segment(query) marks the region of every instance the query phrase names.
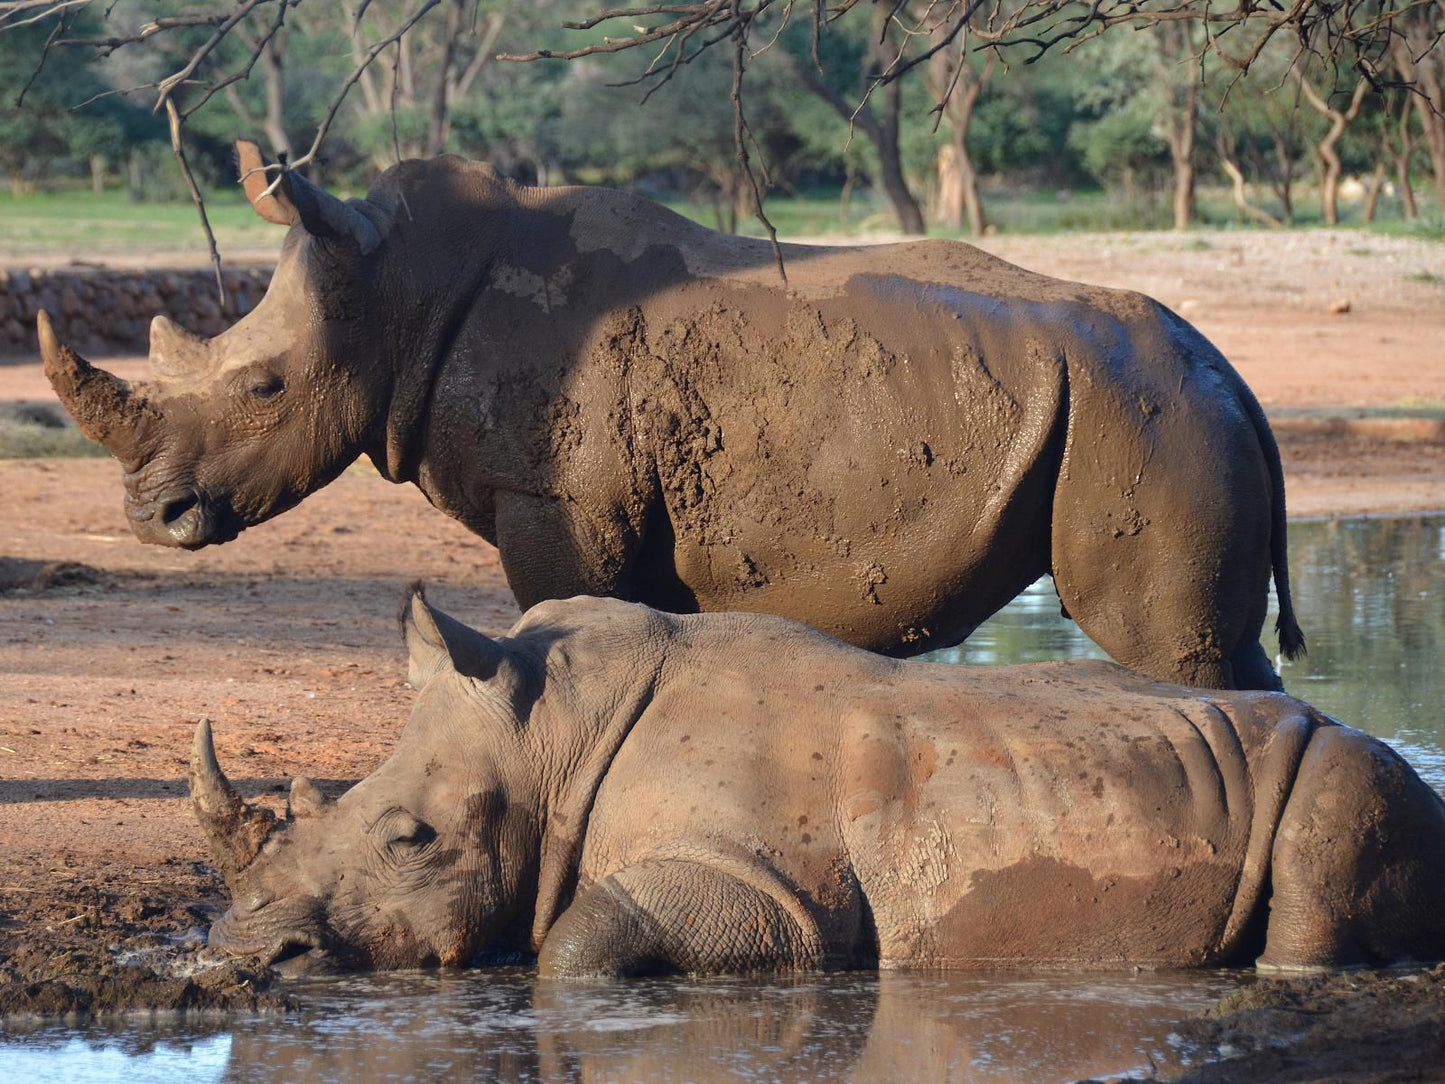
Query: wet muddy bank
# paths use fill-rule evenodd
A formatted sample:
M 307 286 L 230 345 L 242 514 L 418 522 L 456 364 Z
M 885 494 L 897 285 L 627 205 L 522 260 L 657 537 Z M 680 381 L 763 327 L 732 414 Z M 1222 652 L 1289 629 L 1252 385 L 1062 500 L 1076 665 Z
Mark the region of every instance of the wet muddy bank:
M 1178 1035 L 1208 1052 L 1209 1061 L 1170 1079 L 1191 1084 L 1229 1084 L 1240 1081 L 1285 1082 L 1322 1080 L 1364 1082 L 1445 1080 L 1445 966 L 1431 968 L 1349 972 L 1292 979 L 1263 979 L 1225 998 L 1207 1012 L 1180 1022 Z
M 48 892 L 11 888 L 0 890 L 0 1019 L 7 1028 L 43 1020 L 77 1023 L 163 1014 L 183 1015 L 279 1012 L 295 1008 L 295 1002 L 279 989 L 276 976 L 253 960 L 225 959 L 205 948 L 205 931 L 222 908 L 218 879 L 200 864 L 175 862 L 162 871 L 169 884 L 138 887 L 124 878 L 100 884 L 58 874 Z

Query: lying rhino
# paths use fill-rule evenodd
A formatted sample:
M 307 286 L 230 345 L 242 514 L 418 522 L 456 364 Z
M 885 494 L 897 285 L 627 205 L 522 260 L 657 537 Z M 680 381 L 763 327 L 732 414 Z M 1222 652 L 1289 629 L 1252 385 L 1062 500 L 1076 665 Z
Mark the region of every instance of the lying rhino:
M 1147 297 L 1036 276 L 959 242 L 853 247 L 784 246 L 786 286 L 766 241 L 717 234 L 636 196 L 602 189 L 516 187 L 482 165 L 451 157 L 402 163 L 383 174 L 365 199 L 343 202 L 287 171 L 269 196 L 258 150 L 245 145 L 249 193 L 265 217 L 292 224 L 268 293 L 255 310 L 219 337 L 204 341 L 157 316 L 150 341 L 157 381 L 132 387 L 62 349 L 43 315 L 39 335 L 49 379 L 79 424 L 124 463 L 128 517 L 141 540 L 191 548 L 220 543 L 296 504 L 365 453 L 389 480 L 416 483 L 432 503 L 496 546 L 519 605 L 581 593 L 618 597 L 676 612 L 743 610 L 791 616 L 869 650 L 905 655 L 957 643 L 1040 575 L 1051 572 L 1067 613 L 1113 658 L 1160 679 L 1207 687 L 1280 687 L 1259 639 L 1273 570 L 1285 654 L 1303 649 L 1287 582 L 1284 492 L 1277 447 L 1255 398 L 1221 355 L 1189 324 Z
M 542 973 L 735 972 L 855 967 L 1176 966 L 1244 964 L 1297 969 L 1445 956 L 1445 805 L 1390 748 L 1281 694 L 1201 692 L 1160 685 L 1105 662 L 974 668 L 894 661 L 852 648 L 788 620 L 738 613 L 676 617 L 609 599 L 540 603 L 496 642 L 431 609 L 417 595 L 402 616 L 417 704 L 391 759 L 334 803 L 303 778 L 293 782 L 287 822 L 243 803 L 217 767 L 208 723 L 198 727 L 191 769 L 193 804 L 235 901 L 211 932 L 211 944 L 296 968 L 462 965 L 482 954 L 539 953 Z

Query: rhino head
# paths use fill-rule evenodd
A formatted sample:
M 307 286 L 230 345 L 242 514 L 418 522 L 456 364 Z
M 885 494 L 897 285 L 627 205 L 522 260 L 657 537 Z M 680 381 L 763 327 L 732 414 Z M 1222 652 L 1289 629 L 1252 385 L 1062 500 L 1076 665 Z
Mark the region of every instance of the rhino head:
M 152 322 L 149 353 L 155 379 L 132 384 L 92 365 L 59 342 L 46 313 L 38 314 L 38 333 L 45 372 L 61 401 L 87 435 L 105 446 L 124 466 L 128 520 L 141 541 L 193 549 L 233 539 L 240 531 L 284 511 L 337 476 L 375 437 L 391 388 L 357 363 L 375 353 L 375 331 L 367 302 L 390 217 L 388 210 L 366 200 L 343 201 L 284 168 L 275 192 L 267 194 L 268 179 L 258 147 L 245 141 L 238 145 L 242 177 L 249 198 L 263 218 L 291 226 L 266 295 L 252 312 L 212 340 L 194 335 L 159 314 Z
M 197 726 L 190 765 L 191 803 L 234 902 L 211 929 L 210 944 L 237 955 L 255 955 L 286 973 L 463 965 L 484 950 L 507 952 L 527 949 L 536 890 L 539 823 L 537 788 L 518 740 L 536 686 L 525 664 L 506 648 L 430 607 L 418 592 L 402 612 L 403 635 L 409 650 L 409 679 L 421 694 L 394 753 L 377 771 L 332 802 L 304 777 L 293 781 L 285 820 L 244 803 L 216 763 L 209 722 Z

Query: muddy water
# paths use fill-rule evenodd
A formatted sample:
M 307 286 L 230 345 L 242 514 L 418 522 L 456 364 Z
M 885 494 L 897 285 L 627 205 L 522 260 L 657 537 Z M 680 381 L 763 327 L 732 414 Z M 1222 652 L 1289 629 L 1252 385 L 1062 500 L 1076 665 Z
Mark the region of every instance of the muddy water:
M 396 975 L 299 985 L 300 1017 L 217 1022 L 134 1023 L 122 1028 L 11 1028 L 0 1034 L 0 1067 L 7 1079 L 30 1081 L 357 1082 L 451 1079 L 539 1081 L 889 1081 L 894 1080 L 1067 1081 L 1177 1065 L 1205 1054 L 1179 1044 L 1171 1025 L 1251 978 L 1245 973 L 1166 974 L 846 975 L 789 982 L 656 980 L 625 984 L 541 984 L 524 968 L 449 974 Z M 1295 523 L 1291 537 L 1297 608 L 1311 645 L 1308 659 L 1283 668 L 1289 689 L 1341 719 L 1393 742 L 1437 788 L 1445 792 L 1445 518 Z M 1043 580 L 955 651 L 938 654 L 947 661 L 995 663 L 1096 655 L 1096 649 L 1060 616 L 1051 585 Z

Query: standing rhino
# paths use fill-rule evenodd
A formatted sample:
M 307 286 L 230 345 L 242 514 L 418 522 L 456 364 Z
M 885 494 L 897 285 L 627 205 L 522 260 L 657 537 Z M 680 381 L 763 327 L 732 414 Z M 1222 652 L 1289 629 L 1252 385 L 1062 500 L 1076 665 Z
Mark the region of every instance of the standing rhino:
M 382 174 L 365 199 L 343 202 L 288 171 L 268 196 L 258 149 L 248 143 L 241 158 L 253 202 L 266 218 L 291 224 L 270 289 L 253 312 L 210 341 L 157 316 L 150 332 L 155 381 L 131 386 L 63 349 L 43 314 L 38 331 L 48 377 L 77 422 L 124 463 L 128 518 L 141 540 L 191 548 L 222 542 L 296 504 L 365 453 L 388 480 L 415 483 L 432 503 L 496 546 L 519 605 L 582 593 L 636 600 L 673 612 L 740 610 L 786 615 L 870 650 L 903 656 L 957 643 L 1039 576 L 1051 572 L 1065 609 L 1112 658 L 1161 679 L 1208 687 L 1280 687 L 1260 640 L 1272 570 L 1280 602 L 1281 647 L 1290 657 L 1303 648 L 1287 582 L 1284 490 L 1277 448 L 1258 403 L 1226 360 L 1189 324 L 1145 296 L 1047 279 L 953 241 L 862 247 L 784 246 L 785 285 L 766 241 L 720 235 L 633 195 L 600 189 L 516 187 L 483 165 L 452 157 L 404 162 Z
M 1209 693 L 1161 685 L 1102 661 L 978 669 L 894 660 L 857 650 L 786 619 L 741 613 L 675 616 L 608 599 L 539 603 L 497 642 L 430 608 L 416 595 L 402 615 L 417 704 L 390 760 L 333 803 L 303 778 L 293 782 L 287 823 L 242 802 L 218 769 L 208 723 L 198 726 L 191 768 L 192 802 L 235 901 L 210 932 L 213 945 L 297 968 L 462 965 L 482 954 L 539 952 L 543 974 L 734 972 L 852 967 L 1187 966 L 1247 963 L 1298 969 L 1445 956 L 1445 804 L 1390 748 L 1279 693 Z

